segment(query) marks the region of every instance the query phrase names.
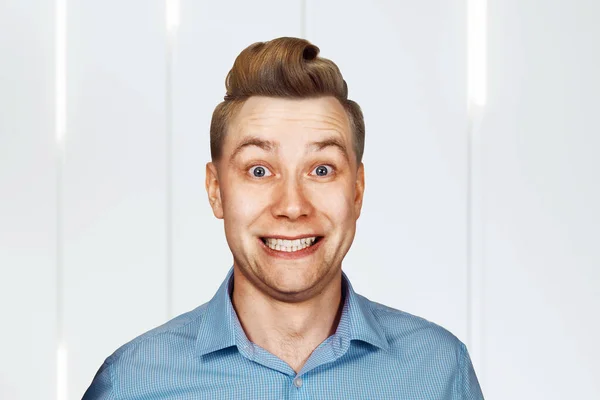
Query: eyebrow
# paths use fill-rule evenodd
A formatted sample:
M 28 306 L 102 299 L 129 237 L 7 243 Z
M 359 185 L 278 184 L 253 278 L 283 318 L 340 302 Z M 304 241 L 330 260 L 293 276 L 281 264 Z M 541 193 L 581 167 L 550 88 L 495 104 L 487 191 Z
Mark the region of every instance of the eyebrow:
M 256 136 L 251 136 L 242 140 L 234 150 L 230 158 L 230 162 L 234 160 L 237 155 L 245 148 L 255 146 L 267 152 L 271 152 L 280 147 L 278 143 L 273 141 L 262 139 Z M 313 149 L 313 151 L 320 151 L 326 148 L 331 147 L 336 148 L 344 157 L 349 162 L 349 156 L 345 144 L 337 137 L 333 136 L 322 140 L 313 142 L 307 144 L 307 149 Z
M 320 151 L 328 147 L 332 147 L 338 150 L 348 162 L 349 160 L 349 155 L 344 142 L 337 137 L 333 136 L 320 141 L 312 142 L 307 145 L 307 148 L 313 148 L 313 151 Z
M 244 149 L 251 146 L 257 147 L 267 152 L 271 152 L 278 147 L 277 143 L 273 142 L 274 141 L 265 140 L 255 136 L 251 136 L 245 138 L 241 141 L 233 152 L 230 158 L 230 161 L 233 161 L 240 152 Z

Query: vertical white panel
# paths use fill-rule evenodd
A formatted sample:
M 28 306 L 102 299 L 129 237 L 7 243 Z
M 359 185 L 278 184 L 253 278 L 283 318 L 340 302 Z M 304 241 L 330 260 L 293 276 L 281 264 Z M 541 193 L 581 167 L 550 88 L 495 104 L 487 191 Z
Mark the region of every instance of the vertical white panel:
M 484 364 L 482 360 L 483 344 L 484 295 L 485 289 L 483 254 L 484 241 L 483 237 L 482 186 L 482 159 L 480 130 L 486 102 L 487 88 L 487 0 L 466 0 L 467 16 L 467 97 L 469 126 L 468 131 L 468 178 L 467 221 L 468 237 L 467 241 L 468 253 L 467 263 L 468 297 L 468 306 L 467 317 L 469 325 L 467 333 L 467 338 L 471 359 L 477 370 L 480 386 L 485 387 L 485 377 Z
M 445 327 L 465 342 L 467 337 L 467 135 L 466 85 L 466 13 L 464 1 L 391 1 L 385 2 L 328 0 L 307 2 L 307 37 L 321 48 L 321 54 L 337 63 L 348 84 L 350 97 L 361 105 L 365 116 L 366 140 L 364 157 L 366 185 L 363 213 L 359 219 L 355 241 L 344 263 L 344 269 L 355 284 L 356 289 L 371 299 L 426 318 Z
M 173 70 L 173 235 L 174 313 L 178 314 L 188 310 L 210 299 L 233 262 L 231 255 L 226 243 L 222 221 L 215 219 L 210 208 L 204 186 L 206 162 L 210 161 L 209 130 L 212 113 L 225 94 L 225 78 L 236 57 L 244 48 L 257 41 L 266 41 L 282 36 L 301 36 L 301 0 L 283 2 L 274 0 L 247 1 L 239 0 L 226 2 L 181 0 L 181 14 L 179 30 L 175 42 Z
M 29 0 L 9 0 L 0 2 L 0 313 L 0 399 L 16 400 L 53 399 L 56 391 L 56 199 L 56 158 L 54 133 L 54 2 Z
M 166 45 L 164 0 L 115 1 L 98 2 L 68 2 L 68 115 L 64 177 L 64 198 L 65 326 L 69 371 L 69 399 L 80 399 L 104 359 L 124 342 L 166 321 L 166 288 L 166 162 L 165 79 Z
M 588 0 L 575 2 L 524 2 L 516 0 L 491 0 L 489 4 L 489 81 L 488 102 L 481 137 L 482 148 L 485 239 L 485 388 L 490 399 L 600 399 L 600 318 L 600 252 L 598 228 L 600 224 L 600 144 L 598 112 L 600 85 L 600 57 L 599 36 L 600 2 Z

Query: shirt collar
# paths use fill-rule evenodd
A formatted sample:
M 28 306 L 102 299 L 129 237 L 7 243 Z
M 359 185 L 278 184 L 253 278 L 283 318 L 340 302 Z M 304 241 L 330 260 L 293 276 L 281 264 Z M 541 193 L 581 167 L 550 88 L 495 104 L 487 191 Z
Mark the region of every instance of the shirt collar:
M 206 310 L 201 320 L 196 342 L 196 354 L 200 356 L 236 345 L 241 350 L 251 348 L 251 343 L 242 328 L 231 301 L 231 290 L 233 286 L 233 267 L 231 267 L 225 279 L 213 297 L 207 304 Z M 353 288 L 346 274 L 342 271 L 343 288 L 346 294 L 341 316 L 335 335 L 340 341 L 349 342 L 353 340 L 361 340 L 384 350 L 389 350 L 389 345 L 381 326 L 374 316 L 368 300 L 354 292 Z

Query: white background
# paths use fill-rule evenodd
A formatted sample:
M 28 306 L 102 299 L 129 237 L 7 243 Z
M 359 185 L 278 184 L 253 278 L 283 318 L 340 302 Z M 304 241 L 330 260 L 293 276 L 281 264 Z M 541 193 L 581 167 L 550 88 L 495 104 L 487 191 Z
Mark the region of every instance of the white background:
M 447 328 L 468 345 L 486 399 L 535 399 L 600 398 L 600 159 L 600 123 L 598 119 L 600 84 L 600 4 L 596 1 L 487 0 L 487 36 L 478 37 L 487 45 L 486 96 L 483 108 L 469 108 L 469 39 L 467 0 L 388 1 L 296 0 L 213 1 L 181 0 L 178 29 L 167 30 L 165 0 L 66 1 L 66 22 L 60 26 L 60 0 L 0 0 L 0 399 L 80 399 L 105 357 L 130 339 L 210 299 L 232 264 L 221 221 L 213 218 L 204 188 L 204 167 L 209 158 L 209 124 L 212 111 L 225 95 L 224 79 L 238 53 L 249 44 L 282 36 L 306 37 L 339 66 L 350 88 L 350 97 L 362 105 L 366 122 L 366 194 L 355 241 L 343 264 L 356 291 L 375 301 L 427 318 Z M 56 77 L 66 72 L 66 114 L 61 114 L 61 87 Z M 65 133 L 62 141 L 55 125 L 65 115 Z M 60 52 L 60 28 L 66 29 L 65 53 Z

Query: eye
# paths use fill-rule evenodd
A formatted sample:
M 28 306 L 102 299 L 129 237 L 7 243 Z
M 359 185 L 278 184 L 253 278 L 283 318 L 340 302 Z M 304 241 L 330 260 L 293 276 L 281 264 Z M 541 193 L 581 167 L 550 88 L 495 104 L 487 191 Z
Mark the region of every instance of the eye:
M 260 178 L 265 177 L 263 176 L 268 176 L 272 175 L 269 170 L 265 167 L 261 165 L 257 165 L 250 168 L 250 173 L 253 177 Z
M 319 176 L 324 176 L 331 175 L 332 171 L 333 173 L 333 169 L 331 166 L 327 165 L 319 165 L 312 171 L 316 171 L 316 175 Z

